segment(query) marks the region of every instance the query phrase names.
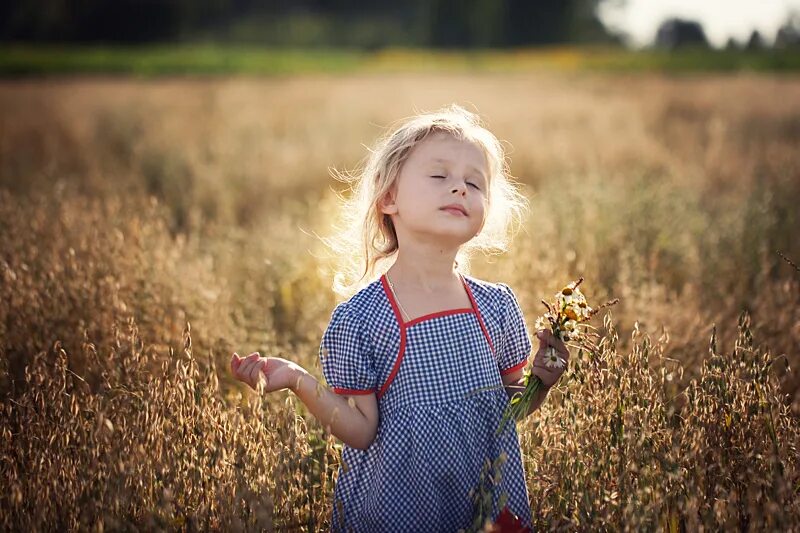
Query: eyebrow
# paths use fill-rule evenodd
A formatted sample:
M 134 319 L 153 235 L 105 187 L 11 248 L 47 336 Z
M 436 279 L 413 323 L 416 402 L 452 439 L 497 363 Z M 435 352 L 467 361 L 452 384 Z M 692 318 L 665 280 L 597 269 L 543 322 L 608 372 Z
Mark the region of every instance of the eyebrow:
M 441 158 L 435 158 L 431 160 L 431 161 L 435 163 L 452 163 L 452 161 L 447 159 Z M 480 169 L 475 167 L 471 165 L 468 165 L 468 167 L 477 172 L 484 180 L 485 181 L 486 180 L 486 176 L 485 175 Z

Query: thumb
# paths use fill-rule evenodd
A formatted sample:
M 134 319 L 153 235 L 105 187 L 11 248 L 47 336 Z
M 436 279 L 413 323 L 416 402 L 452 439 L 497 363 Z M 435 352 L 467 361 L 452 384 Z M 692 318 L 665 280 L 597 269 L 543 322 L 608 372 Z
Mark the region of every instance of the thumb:
M 232 355 L 231 360 L 231 369 L 235 372 L 238 368 L 240 365 L 242 360 L 235 351 Z

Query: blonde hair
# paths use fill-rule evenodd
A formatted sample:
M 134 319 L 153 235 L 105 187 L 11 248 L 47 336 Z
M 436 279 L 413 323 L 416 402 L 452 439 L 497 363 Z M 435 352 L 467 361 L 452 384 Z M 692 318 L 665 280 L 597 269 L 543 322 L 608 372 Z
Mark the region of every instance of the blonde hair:
M 462 246 L 457 255 L 457 268 L 463 272 L 467 269 L 470 256 L 477 250 L 488 254 L 505 252 L 519 226 L 528 202 L 510 176 L 502 145 L 498 139 L 482 125 L 479 117 L 455 103 L 433 112 L 422 113 L 399 121 L 378 140 L 358 170 L 351 174 L 332 170 L 334 177 L 350 185 L 349 197 L 340 197 L 342 221 L 338 235 L 323 240 L 336 254 L 341 263 L 335 274 L 333 287 L 336 292 L 343 295 L 351 294 L 374 276 L 378 265 L 398 251 L 398 242 L 391 218 L 380 211 L 379 201 L 393 186 L 412 149 L 433 133 L 447 133 L 460 140 L 473 143 L 485 153 L 489 171 L 487 196 L 488 202 L 485 223 L 479 234 Z

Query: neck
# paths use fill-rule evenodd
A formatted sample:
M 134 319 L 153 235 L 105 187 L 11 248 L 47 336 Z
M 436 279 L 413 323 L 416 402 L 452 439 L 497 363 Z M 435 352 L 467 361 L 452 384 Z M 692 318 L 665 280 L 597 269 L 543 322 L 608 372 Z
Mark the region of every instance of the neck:
M 394 284 L 415 286 L 427 292 L 433 292 L 447 286 L 451 286 L 458 277 L 454 265 L 455 259 L 458 249 L 452 249 L 421 243 L 407 244 L 398 250 L 396 259 L 388 273 L 391 280 Z

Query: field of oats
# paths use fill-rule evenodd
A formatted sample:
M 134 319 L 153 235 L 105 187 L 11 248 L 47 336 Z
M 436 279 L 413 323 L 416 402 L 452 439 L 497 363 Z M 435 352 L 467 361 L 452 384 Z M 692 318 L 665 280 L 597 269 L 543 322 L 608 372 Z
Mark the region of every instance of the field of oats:
M 1 530 L 203 529 L 300 531 L 328 529 L 340 446 L 287 390 L 261 398 L 232 380 L 227 366 L 231 351 L 279 355 L 296 361 L 319 376 L 318 343 L 337 299 L 330 288 L 334 260 L 316 236 L 330 234 L 341 184 L 331 178 L 330 169 L 353 170 L 385 126 L 404 116 L 454 102 L 475 108 L 508 149 L 512 173 L 523 185 L 532 207 L 509 255 L 473 260 L 472 274 L 514 286 L 531 328 L 546 299 L 565 283 L 582 275 L 590 301 L 621 300 L 598 324 L 602 338 L 598 351 L 581 355 L 540 410 L 519 425 L 536 527 L 555 530 L 800 530 L 800 271 L 785 258 L 800 264 L 800 77 L 752 74 L 683 76 L 522 73 L 385 74 L 303 75 L 270 78 L 152 79 L 85 77 L 0 82 L 0 485 Z

